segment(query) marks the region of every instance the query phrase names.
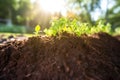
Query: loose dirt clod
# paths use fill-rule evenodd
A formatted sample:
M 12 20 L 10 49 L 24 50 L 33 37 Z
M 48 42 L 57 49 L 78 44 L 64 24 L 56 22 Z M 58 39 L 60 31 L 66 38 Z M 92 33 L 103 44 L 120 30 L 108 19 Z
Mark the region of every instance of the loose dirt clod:
M 80 37 L 76 37 L 78 36 L 68 34 L 64 34 L 58 37 L 32 37 L 27 40 L 22 42 L 18 42 L 18 41 L 7 44 L 0 47 L 0 80 L 120 80 L 120 41 L 116 38 L 109 35 L 105 33 L 99 33 L 94 35 L 86 36 L 88 35 L 83 35 Z

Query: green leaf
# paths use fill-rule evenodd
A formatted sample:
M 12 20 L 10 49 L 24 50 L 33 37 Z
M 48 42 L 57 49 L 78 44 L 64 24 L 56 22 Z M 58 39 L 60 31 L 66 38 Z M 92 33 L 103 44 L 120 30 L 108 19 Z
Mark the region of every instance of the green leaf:
M 35 32 L 39 32 L 41 27 L 38 25 L 35 27 Z

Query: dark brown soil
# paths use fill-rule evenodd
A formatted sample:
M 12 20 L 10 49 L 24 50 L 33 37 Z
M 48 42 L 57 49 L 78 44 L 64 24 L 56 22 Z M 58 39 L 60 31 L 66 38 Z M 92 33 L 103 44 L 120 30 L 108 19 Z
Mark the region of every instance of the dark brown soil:
M 78 37 L 74 35 L 64 34 L 58 37 L 34 37 L 30 38 L 26 41 L 19 42 L 17 41 L 6 44 L 0 47 L 0 80 L 120 80 L 120 41 L 116 38 L 109 35 L 105 33 L 99 33 L 97 34 L 92 35 L 86 36 L 88 35 L 83 35 L 80 37 Z

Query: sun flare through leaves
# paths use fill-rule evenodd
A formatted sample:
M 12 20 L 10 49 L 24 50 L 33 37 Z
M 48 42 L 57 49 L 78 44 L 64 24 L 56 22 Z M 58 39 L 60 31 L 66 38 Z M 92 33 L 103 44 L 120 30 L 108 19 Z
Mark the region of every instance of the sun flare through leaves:
M 65 3 L 64 0 L 39 0 L 40 7 L 45 11 L 52 13 L 59 12 L 61 12 L 62 9 L 63 11 Z

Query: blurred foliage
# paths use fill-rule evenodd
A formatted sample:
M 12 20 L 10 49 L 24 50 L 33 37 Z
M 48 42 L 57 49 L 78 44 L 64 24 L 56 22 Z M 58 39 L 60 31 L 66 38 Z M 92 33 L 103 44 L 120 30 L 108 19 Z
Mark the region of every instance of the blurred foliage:
M 113 34 L 118 35 L 120 34 L 120 27 L 116 27 L 118 28 L 115 28 L 115 33 Z
M 106 23 L 110 23 L 112 25 L 112 29 L 115 30 L 115 28 L 120 26 L 120 0 L 69 0 L 67 1 L 72 4 L 74 5 L 72 6 L 77 5 L 77 6 L 72 8 L 76 9 L 76 7 L 77 7 L 77 11 L 80 11 L 78 15 L 79 15 L 80 20 L 83 22 L 89 22 L 90 24 L 94 24 L 94 19 L 93 21 L 92 16 L 96 17 L 92 14 L 93 12 L 95 15 L 95 11 L 98 10 L 100 11 L 98 12 L 102 14 L 99 16 L 102 16 L 98 18 L 98 20 L 102 20 L 101 19 L 105 21 Z M 106 3 L 101 5 L 101 4 L 103 1 L 107 2 Z M 103 10 L 102 7 L 102 6 L 105 6 Z M 114 6 L 111 6 L 112 5 Z
M 0 14 L 0 18 L 10 18 L 11 16 L 12 13 L 13 15 L 12 11 L 14 11 L 17 6 L 17 0 L 0 0 L 0 11 L 1 9 Z
M 13 22 L 14 23 L 21 24 L 25 24 L 23 25 L 29 26 L 29 22 L 32 18 L 32 12 L 31 14 L 32 10 L 32 5 L 30 1 L 31 0 L 19 0 L 17 6 L 18 6 L 17 10 L 14 11 Z
M 95 8 L 100 8 L 100 1 L 102 0 L 68 0 L 68 4 L 72 5 L 71 4 L 73 5 L 70 7 L 75 9 L 79 12 L 78 16 L 79 14 L 79 18 L 81 22 L 87 22 L 91 24 L 93 23 L 91 15 L 92 17 L 92 14 L 91 13 L 97 9 Z
M 108 22 L 109 22 L 113 25 L 113 29 L 117 28 L 115 27 L 120 27 L 120 0 L 115 0 L 115 4 L 112 8 L 108 10 Z

